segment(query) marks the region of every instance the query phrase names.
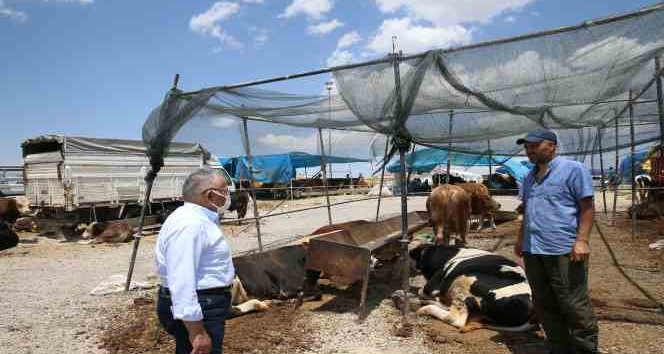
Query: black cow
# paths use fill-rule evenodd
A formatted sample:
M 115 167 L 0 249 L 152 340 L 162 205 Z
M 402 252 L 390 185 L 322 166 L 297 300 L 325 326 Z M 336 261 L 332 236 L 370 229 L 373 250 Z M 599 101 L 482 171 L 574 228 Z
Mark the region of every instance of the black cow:
M 14 247 L 18 244 L 19 240 L 18 236 L 12 229 L 9 224 L 1 220 L 0 221 L 0 250 L 8 249 Z
M 420 295 L 425 298 L 439 298 L 440 302 L 421 307 L 417 313 L 431 315 L 464 331 L 483 328 L 507 331 L 521 331 L 529 329 L 533 311 L 531 291 L 523 269 L 516 263 L 500 255 L 477 249 L 452 247 L 453 246 L 423 244 L 410 251 L 410 255 L 416 262 L 416 268 L 427 278 L 427 283 L 420 291 Z M 485 321 L 479 323 L 478 318 Z

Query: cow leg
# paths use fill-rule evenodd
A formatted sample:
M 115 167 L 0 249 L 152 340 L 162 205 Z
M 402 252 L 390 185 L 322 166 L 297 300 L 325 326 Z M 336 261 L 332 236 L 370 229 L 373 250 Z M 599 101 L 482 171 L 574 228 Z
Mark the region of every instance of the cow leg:
M 495 223 L 495 218 L 494 214 L 490 214 L 489 216 L 490 226 L 493 230 L 497 229 L 497 227 Z
M 464 326 L 460 328 L 460 332 L 463 333 L 467 333 L 478 329 L 482 329 L 486 327 L 485 326 L 481 321 L 483 316 L 475 315 L 470 315 L 470 316 L 467 321 L 467 322 Z
M 232 286 L 231 291 L 231 303 L 234 305 L 241 304 L 249 301 L 249 297 L 246 292 L 241 281 L 238 276 L 235 276 Z
M 434 305 L 429 305 L 421 307 L 416 313 L 419 315 L 429 315 L 438 319 L 453 326 L 461 329 L 465 326 L 468 318 L 468 312 L 464 305 L 459 305 L 455 303 L 449 310 L 447 310 L 440 306 Z
M 478 214 L 478 223 L 476 229 L 477 232 L 481 231 L 483 226 L 484 220 L 484 215 L 480 214 L 479 216 Z
M 234 317 L 246 314 L 254 311 L 259 312 L 268 310 L 269 306 L 268 302 L 255 299 L 252 299 L 245 302 L 235 306 L 232 306 L 231 311 L 231 317 Z

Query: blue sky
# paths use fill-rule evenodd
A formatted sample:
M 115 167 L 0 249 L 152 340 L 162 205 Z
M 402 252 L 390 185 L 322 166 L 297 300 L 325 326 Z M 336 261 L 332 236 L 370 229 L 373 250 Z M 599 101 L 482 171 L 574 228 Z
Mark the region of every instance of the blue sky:
M 139 139 L 142 125 L 151 109 L 160 103 L 176 72 L 181 75 L 180 88 L 187 90 L 293 73 L 383 56 L 389 51 L 391 36 L 397 35 L 400 47 L 407 53 L 495 39 L 580 23 L 585 20 L 633 10 L 652 4 L 653 0 L 292 0 L 191 0 L 187 1 L 63 0 L 0 0 L 0 150 L 0 164 L 21 164 L 20 144 L 23 139 L 42 134 L 53 133 L 80 136 Z M 316 143 L 311 133 L 282 128 L 256 127 L 253 131 L 257 153 L 282 151 Z M 294 80 L 269 87 L 297 93 L 323 93 L 326 75 L 305 80 Z M 221 155 L 242 153 L 242 145 L 230 140 L 224 151 L 212 151 Z M 366 145 L 352 148 L 366 149 Z

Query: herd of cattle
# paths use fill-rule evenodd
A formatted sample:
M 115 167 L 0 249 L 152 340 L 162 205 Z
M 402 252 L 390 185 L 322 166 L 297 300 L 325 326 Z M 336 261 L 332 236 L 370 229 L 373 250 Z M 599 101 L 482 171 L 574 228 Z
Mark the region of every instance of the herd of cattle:
M 442 185 L 432 191 L 427 201 L 427 208 L 435 237 L 435 243 L 411 242 L 409 249 L 416 270 L 426 278 L 427 282 L 419 293 L 421 307 L 416 313 L 423 315 L 430 315 L 465 331 L 481 328 L 489 328 L 508 331 L 520 331 L 530 328 L 534 318 L 530 289 L 523 270 L 518 264 L 504 257 L 481 250 L 465 247 L 466 236 L 470 226 L 471 216 L 479 217 L 479 229 L 487 219 L 491 227 L 495 228 L 494 214 L 501 206 L 490 197 L 487 187 L 480 184 L 467 183 L 455 185 Z M 303 242 L 259 254 L 234 258 L 237 274 L 233 288 L 233 316 L 253 311 L 267 310 L 270 306 L 270 301 L 260 301 L 255 298 L 274 299 L 301 298 L 307 272 L 305 268 L 307 243 Z M 18 243 L 17 230 L 29 230 L 35 227 L 35 221 L 25 200 L 20 198 L 0 198 L 0 250 L 12 247 Z M 75 231 L 83 238 L 98 242 L 122 242 L 131 238 L 133 230 L 126 222 L 109 222 L 78 225 Z M 234 198 L 233 203 L 238 214 L 245 214 L 249 198 L 245 195 Z M 343 230 L 350 222 L 323 226 L 311 235 Z M 456 239 L 454 245 L 448 245 L 450 233 L 457 233 L 460 239 Z

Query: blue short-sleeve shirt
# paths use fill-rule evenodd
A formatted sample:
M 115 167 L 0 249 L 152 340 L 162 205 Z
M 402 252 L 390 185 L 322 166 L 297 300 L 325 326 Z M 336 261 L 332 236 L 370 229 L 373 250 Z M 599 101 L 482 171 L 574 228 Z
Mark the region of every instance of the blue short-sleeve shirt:
M 579 222 L 579 202 L 584 198 L 593 197 L 593 189 L 591 175 L 584 165 L 576 161 L 555 157 L 549 164 L 549 172 L 538 182 L 535 177 L 536 167 L 531 170 L 524 180 L 520 194 L 525 206 L 524 220 L 523 251 L 533 254 L 558 255 L 570 253 L 576 238 Z

